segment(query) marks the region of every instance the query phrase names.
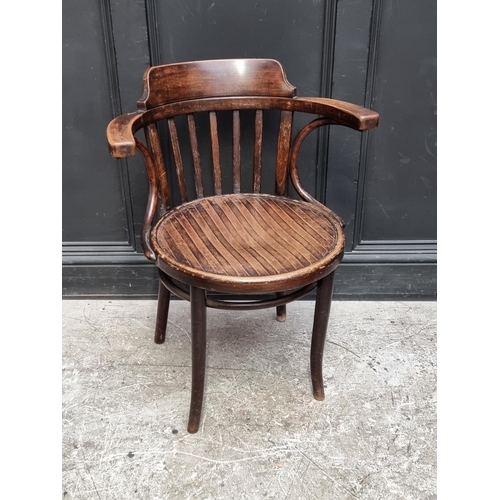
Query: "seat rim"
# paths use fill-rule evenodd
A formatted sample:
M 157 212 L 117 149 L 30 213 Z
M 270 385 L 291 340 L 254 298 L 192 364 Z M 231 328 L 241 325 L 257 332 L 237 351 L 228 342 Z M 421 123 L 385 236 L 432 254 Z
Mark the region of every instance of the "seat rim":
M 232 193 L 200 198 L 184 203 L 167 212 L 154 226 L 151 232 L 151 242 L 156 255 L 156 265 L 169 276 L 188 285 L 197 287 L 216 292 L 244 294 L 270 293 L 293 290 L 317 281 L 335 270 L 343 258 L 345 243 L 345 233 L 335 213 L 324 205 L 277 195 L 254 193 Z M 322 258 L 300 269 L 283 273 L 258 276 L 235 276 L 224 274 L 217 274 L 192 267 L 185 264 L 180 264 L 162 253 L 157 238 L 157 232 L 163 221 L 177 211 L 183 210 L 190 205 L 200 203 L 209 198 L 227 198 L 230 197 L 264 197 L 276 200 L 284 198 L 288 201 L 302 205 L 307 205 L 328 216 L 329 222 L 335 227 L 337 234 L 337 239 L 334 247 Z

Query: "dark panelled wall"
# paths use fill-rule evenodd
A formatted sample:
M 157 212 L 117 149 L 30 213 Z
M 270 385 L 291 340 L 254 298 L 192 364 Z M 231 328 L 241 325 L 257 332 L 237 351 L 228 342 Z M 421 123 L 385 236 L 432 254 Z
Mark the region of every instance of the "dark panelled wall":
M 353 0 L 255 0 L 251 2 L 184 0 L 91 0 L 84 2 L 65 0 L 63 7 L 63 292 L 67 296 L 155 296 L 158 282 L 155 269 L 142 255 L 139 237 L 147 196 L 147 178 L 140 158 L 113 161 L 106 150 L 105 129 L 110 119 L 123 112 L 132 112 L 141 93 L 141 76 L 150 65 L 210 58 L 267 57 L 279 59 L 299 96 L 323 96 L 355 102 L 380 112 L 380 127 L 365 134 L 334 126 L 307 140 L 300 171 L 306 187 L 347 221 L 347 253 L 336 275 L 336 298 L 434 298 L 436 293 L 436 0 Z

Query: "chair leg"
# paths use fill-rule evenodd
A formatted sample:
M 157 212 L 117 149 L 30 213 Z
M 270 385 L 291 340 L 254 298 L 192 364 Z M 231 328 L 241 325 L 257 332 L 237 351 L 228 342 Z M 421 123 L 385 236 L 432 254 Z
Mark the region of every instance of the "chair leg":
M 203 400 L 205 376 L 206 352 L 206 301 L 205 290 L 191 286 L 190 291 L 191 315 L 192 349 L 192 377 L 191 400 L 188 428 L 188 433 L 196 433 L 199 428 Z
M 325 400 L 324 392 L 322 370 L 322 364 L 323 352 L 330 312 L 333 291 L 334 273 L 331 273 L 318 282 L 313 328 L 310 358 L 311 374 L 313 389 L 313 395 L 316 400 Z
M 277 306 L 276 311 L 277 316 L 276 317 L 277 321 L 282 322 L 286 321 L 286 305 L 280 305 L 282 306 Z M 276 294 L 278 298 L 283 296 L 286 294 L 283 292 L 277 292 L 277 294 Z
M 160 279 L 158 293 L 158 299 L 156 321 L 154 341 L 157 344 L 162 344 L 165 342 L 165 338 L 167 325 L 169 308 L 171 293 L 163 284 Z

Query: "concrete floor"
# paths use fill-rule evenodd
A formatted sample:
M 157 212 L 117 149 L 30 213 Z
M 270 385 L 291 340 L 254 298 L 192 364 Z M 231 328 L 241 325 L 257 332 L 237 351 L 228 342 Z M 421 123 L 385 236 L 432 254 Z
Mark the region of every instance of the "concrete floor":
M 314 303 L 305 301 L 289 304 L 286 323 L 275 322 L 273 310 L 236 313 L 208 310 L 208 367 L 202 424 L 199 433 L 191 436 L 186 431 L 190 392 L 190 334 L 189 303 L 178 301 L 172 303 L 165 345 L 154 345 L 155 302 L 151 301 L 64 301 L 63 307 L 63 498 L 92 500 L 165 499 L 436 499 L 436 304 L 431 302 L 333 302 L 324 360 L 326 401 L 317 402 L 312 397 L 308 360 Z

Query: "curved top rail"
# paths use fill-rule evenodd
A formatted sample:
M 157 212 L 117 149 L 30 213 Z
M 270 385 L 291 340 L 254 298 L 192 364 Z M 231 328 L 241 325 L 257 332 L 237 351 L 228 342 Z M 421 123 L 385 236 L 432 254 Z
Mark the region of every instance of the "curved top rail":
M 250 96 L 291 97 L 296 96 L 296 88 L 288 82 L 282 66 L 278 61 L 271 59 L 259 59 L 227 59 L 198 61 L 177 63 L 151 67 L 145 73 L 143 79 L 143 94 L 138 103 L 138 108 L 145 110 L 171 103 L 187 100 L 213 97 Z
M 110 151 L 113 157 L 117 158 L 135 155 L 135 140 L 132 134 L 149 123 L 179 115 L 199 112 L 244 109 L 275 109 L 284 111 L 303 112 L 315 114 L 331 119 L 332 123 L 349 127 L 359 131 L 371 129 L 378 125 L 379 113 L 351 103 L 332 99 L 319 98 L 245 97 L 208 98 L 182 101 L 156 107 L 146 111 L 140 111 L 117 117 L 108 126 L 107 134 Z

